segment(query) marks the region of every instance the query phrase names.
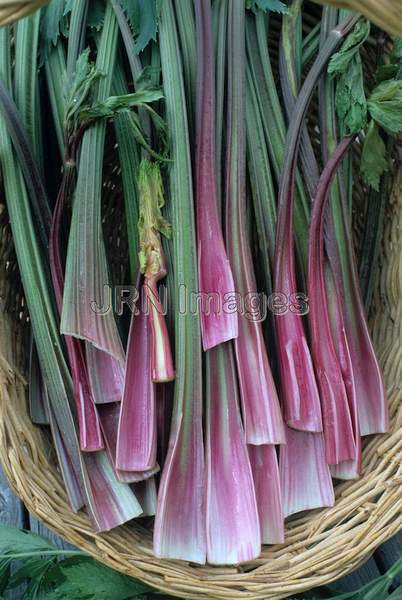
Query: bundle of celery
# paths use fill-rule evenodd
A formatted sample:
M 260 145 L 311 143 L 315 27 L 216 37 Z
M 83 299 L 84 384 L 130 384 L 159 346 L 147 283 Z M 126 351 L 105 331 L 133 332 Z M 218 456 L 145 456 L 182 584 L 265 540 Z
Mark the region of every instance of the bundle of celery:
M 0 33 L 0 158 L 3 188 L 34 339 L 30 363 L 30 409 L 33 423 L 49 426 L 72 510 L 85 508 L 97 531 L 106 531 L 132 519 L 154 516 L 154 553 L 159 557 L 215 564 L 234 564 L 256 558 L 263 544 L 284 543 L 284 519 L 301 511 L 334 505 L 334 481 L 360 477 L 363 437 L 388 431 L 388 411 L 380 371 L 369 335 L 365 313 L 371 297 L 389 175 L 394 166 L 393 136 L 402 132 L 402 41 L 388 39 L 359 15 L 293 0 L 285 4 L 277 0 L 52 0 L 46 8 Z M 356 246 L 352 222 L 354 190 L 369 194 L 362 243 Z

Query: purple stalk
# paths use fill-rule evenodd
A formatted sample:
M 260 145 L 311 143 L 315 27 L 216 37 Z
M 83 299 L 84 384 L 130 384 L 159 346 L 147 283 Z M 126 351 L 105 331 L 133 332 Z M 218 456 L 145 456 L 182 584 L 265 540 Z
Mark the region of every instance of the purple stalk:
M 361 435 L 384 433 L 389 430 L 389 419 L 387 402 L 381 373 L 368 329 L 361 293 L 353 245 L 350 220 L 346 206 L 346 194 L 340 178 L 332 187 L 331 206 L 325 223 L 325 246 L 338 295 L 344 323 L 355 387 L 356 401 L 358 409 L 359 426 Z M 325 157 L 336 148 L 337 134 L 334 82 L 327 76 L 321 86 L 319 99 L 320 113 L 321 146 Z M 324 9 L 322 27 L 322 43 L 324 44 L 328 29 L 337 18 L 336 10 Z
M 153 382 L 161 383 L 173 381 L 175 377 L 170 341 L 162 306 L 159 297 L 157 285 L 158 279 L 166 275 L 166 269 L 163 275 L 159 273 L 157 277 L 148 278 L 144 287 L 144 292 L 147 298 L 150 313 L 149 316 L 151 332 L 151 377 Z
M 341 142 L 329 160 L 322 174 L 318 184 L 312 212 L 309 237 L 308 284 L 308 292 L 310 305 L 309 318 L 312 350 L 318 383 L 320 390 L 324 424 L 324 433 L 327 461 L 332 465 L 354 458 L 356 452 L 354 431 L 349 407 L 347 393 L 333 339 L 329 314 L 324 268 L 324 218 L 331 182 L 341 161 L 353 142 L 354 137 L 348 137 Z
M 349 347 L 347 339 L 339 294 L 336 288 L 333 276 L 329 265 L 326 265 L 325 272 L 325 277 L 330 319 L 332 326 L 332 333 L 347 393 L 349 407 L 352 423 L 354 437 L 355 449 L 354 457 L 350 460 L 344 461 L 336 465 L 332 465 L 330 469 L 332 476 L 338 479 L 355 479 L 360 476 L 362 455 L 361 454 L 361 440 L 358 413 L 358 409 L 356 387 Z
M 254 559 L 259 556 L 261 549 L 260 527 L 254 485 L 239 408 L 235 365 L 231 345 L 225 344 L 209 351 L 206 356 L 207 362 L 206 368 L 207 372 L 206 393 L 207 400 L 206 431 L 206 477 L 207 561 L 212 564 L 236 564 Z
M 245 9 L 242 0 L 234 0 L 229 4 L 228 19 L 228 102 L 226 200 L 226 237 L 228 253 L 233 272 L 236 289 L 243 301 L 256 293 L 257 287 L 245 220 L 247 209 L 246 205 L 245 120 Z M 283 422 L 276 390 L 271 371 L 264 341 L 261 323 L 247 315 L 240 315 L 238 325 L 239 333 L 235 343 L 235 348 L 246 439 L 248 444 L 278 444 L 284 442 L 284 433 Z
M 133 314 L 128 343 L 125 382 L 119 422 L 116 453 L 116 469 L 123 471 L 147 471 L 155 467 L 156 461 L 156 438 L 157 428 L 155 398 L 155 385 L 152 380 L 151 373 L 151 335 L 149 317 L 144 311 L 140 310 L 137 316 Z
M 86 495 L 82 487 L 82 481 L 79 481 L 67 450 L 51 405 L 49 401 L 49 397 L 45 385 L 44 394 L 44 406 L 49 422 L 60 469 L 62 473 L 63 480 L 69 484 L 65 486 L 71 508 L 76 513 L 85 506 L 86 500 Z
M 82 451 L 91 452 L 104 448 L 103 440 L 98 417 L 91 390 L 83 348 L 82 341 L 66 335 L 65 338 L 73 382 L 74 390 L 74 395 L 77 411 L 79 427 L 80 447 Z M 74 179 L 75 165 L 66 159 L 62 182 L 58 195 L 52 219 L 49 244 L 49 255 L 51 271 L 57 307 L 60 315 L 62 307 L 64 284 L 64 274 L 60 251 L 60 224 L 65 201 L 69 197 Z
M 157 428 L 158 432 L 157 441 L 157 453 L 158 461 L 162 470 L 166 459 L 168 449 L 170 426 L 172 417 L 173 399 L 173 393 L 174 389 L 172 384 L 157 384 L 156 389 L 157 422 Z
M 228 295 L 234 292 L 234 281 L 224 243 L 218 212 L 215 148 L 215 79 L 214 56 L 212 38 L 211 11 L 210 0 L 195 0 L 198 60 L 197 65 L 197 125 L 196 148 L 196 197 L 199 283 L 200 291 L 204 295 L 201 313 L 201 326 L 203 346 L 204 350 L 208 350 L 224 342 L 237 337 L 238 333 L 237 313 L 225 311 L 222 307 Z M 208 310 L 207 297 L 211 294 L 218 299 L 218 309 Z
M 86 343 L 86 361 L 91 388 L 95 403 L 100 404 L 120 402 L 123 394 L 124 382 L 124 368 L 121 362 L 116 359 L 109 354 L 98 349 L 90 343 Z
M 276 292 L 283 294 L 289 299 L 298 291 L 296 277 L 293 232 L 293 219 L 296 165 L 302 127 L 308 106 L 316 84 L 330 57 L 340 44 L 343 38 L 355 24 L 357 17 L 352 17 L 342 25 L 332 31 L 307 76 L 295 104 L 287 135 L 285 156 L 282 169 L 278 203 L 278 214 L 274 271 L 274 288 Z M 276 319 L 278 349 L 282 390 L 286 421 L 293 427 L 308 431 L 320 431 L 322 427 L 318 393 L 310 354 L 308 348 L 301 315 L 289 309 L 284 314 L 278 315 Z
M 142 513 L 142 508 L 129 486 L 116 480 L 115 474 L 106 452 L 102 451 L 97 453 L 85 454 L 84 459 L 86 469 L 84 475 L 87 479 L 88 507 L 89 508 L 96 532 L 102 532 L 111 530 L 120 525 L 141 515 Z
M 340 215 L 343 231 L 343 239 L 341 248 L 335 234 L 333 213 L 326 221 L 325 244 L 335 282 L 335 286 L 339 290 L 340 304 L 342 310 L 356 391 L 360 431 L 362 436 L 387 432 L 389 428 L 389 417 L 387 401 L 381 372 L 370 336 L 360 289 L 349 220 L 346 209 L 344 199 L 340 197 Z
M 279 463 L 280 479 L 282 494 L 283 510 L 285 518 L 291 515 L 302 511 L 334 505 L 334 492 L 330 472 L 326 460 L 323 434 L 297 431 L 287 427 L 286 432 L 286 444 L 280 447 L 280 458 Z
M 260 523 L 261 539 L 263 544 L 280 544 L 285 542 L 284 520 L 280 482 L 278 460 L 275 446 L 270 445 L 254 446 L 249 444 L 248 449 L 253 476 Z
M 301 14 L 302 0 L 294 0 L 292 4 L 288 15 L 285 15 L 282 20 L 282 27 L 279 51 L 279 65 L 280 81 L 283 101 L 288 119 L 292 118 L 291 117 L 300 84 L 300 80 L 299 72 L 301 69 L 301 49 L 298 45 L 298 41 L 301 40 Z M 319 171 L 308 129 L 304 122 L 301 133 L 301 144 L 300 151 L 305 183 L 310 196 L 314 196 L 319 177 Z
M 157 502 L 157 492 L 156 485 L 154 477 L 152 477 L 134 484 L 133 488 L 135 495 L 139 502 L 142 508 L 142 513 L 141 517 L 154 516 L 156 512 Z
M 123 471 L 116 468 L 116 452 L 121 405 L 121 403 L 108 403 L 97 407 L 100 419 L 103 434 L 109 459 L 114 469 L 116 477 L 120 482 L 131 484 L 146 480 L 152 477 L 159 471 L 159 465 L 156 464 L 155 467 L 147 471 L 137 472 L 139 471 Z

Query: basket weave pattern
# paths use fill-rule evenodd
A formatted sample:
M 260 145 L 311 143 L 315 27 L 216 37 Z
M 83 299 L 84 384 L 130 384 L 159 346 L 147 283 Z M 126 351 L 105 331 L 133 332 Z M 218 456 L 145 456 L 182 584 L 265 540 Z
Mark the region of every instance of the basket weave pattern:
M 12 23 L 27 16 L 48 2 L 48 0 L 33 0 L 22 2 L 19 0 L 0 0 L 0 26 L 4 26 Z
M 155 559 L 152 553 L 152 535 L 137 522 L 102 535 L 93 533 L 89 520 L 84 513 L 76 515 L 71 512 L 51 448 L 42 431 L 31 423 L 27 409 L 26 384 L 18 366 L 18 342 L 23 340 L 21 329 L 6 313 L 0 321 L 0 459 L 10 484 L 32 513 L 58 534 L 109 566 L 146 582 L 164 591 L 184 598 L 247 599 L 276 600 L 331 581 L 353 570 L 366 560 L 375 548 L 402 528 L 402 276 L 402 167 L 396 175 L 388 209 L 371 325 L 375 345 L 384 373 L 391 414 L 391 432 L 385 436 L 377 436 L 368 441 L 364 451 L 362 477 L 358 481 L 341 484 L 336 489 L 337 502 L 333 508 L 310 512 L 288 524 L 285 545 L 265 547 L 259 559 L 240 567 L 219 568 L 194 566 L 181 562 Z

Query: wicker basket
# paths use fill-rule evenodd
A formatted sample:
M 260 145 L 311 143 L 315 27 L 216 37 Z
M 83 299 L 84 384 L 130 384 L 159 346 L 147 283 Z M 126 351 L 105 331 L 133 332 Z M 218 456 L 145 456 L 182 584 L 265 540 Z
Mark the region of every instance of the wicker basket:
M 0 300 L 2 312 L 0 323 L 0 460 L 11 486 L 33 514 L 59 535 L 109 566 L 139 579 L 165 592 L 184 598 L 276 600 L 334 580 L 346 574 L 364 562 L 378 546 L 402 528 L 402 234 L 402 167 L 395 175 L 392 192 L 386 214 L 386 223 L 372 312 L 371 325 L 374 342 L 383 368 L 391 415 L 391 430 L 388 435 L 374 437 L 366 443 L 363 458 L 363 473 L 360 480 L 339 485 L 336 489 L 336 505 L 332 508 L 311 512 L 288 523 L 285 545 L 264 547 L 260 559 L 239 567 L 218 568 L 196 566 L 182 562 L 155 559 L 152 552 L 152 535 L 138 521 L 106 534 L 95 534 L 85 513 L 75 515 L 70 510 L 61 478 L 58 473 L 54 453 L 45 434 L 31 423 L 27 405 L 27 386 L 24 377 L 24 357 L 27 340 L 27 328 L 22 326 L 25 318 L 20 305 L 16 311 L 5 310 L 4 300 Z M 18 278 L 0 271 L 0 297 L 6 296 L 11 284 L 13 303 L 18 295 Z M 9 229 L 0 209 L 0 255 L 11 247 Z

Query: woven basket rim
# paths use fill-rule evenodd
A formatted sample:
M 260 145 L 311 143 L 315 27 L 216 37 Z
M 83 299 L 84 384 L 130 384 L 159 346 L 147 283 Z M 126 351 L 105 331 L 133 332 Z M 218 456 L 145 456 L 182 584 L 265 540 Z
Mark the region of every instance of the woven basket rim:
M 335 507 L 313 511 L 296 519 L 287 526 L 285 545 L 264 547 L 260 559 L 239 567 L 194 566 L 183 562 L 156 559 L 152 553 L 151 534 L 137 522 L 105 534 L 95 534 L 85 513 L 74 515 L 70 510 L 61 479 L 50 460 L 43 434 L 31 422 L 27 410 L 26 383 L 13 362 L 13 353 L 7 342 L 19 333 L 6 313 L 0 323 L 0 461 L 11 486 L 32 513 L 54 532 L 110 567 L 139 579 L 164 592 L 185 598 L 209 598 L 261 600 L 283 598 L 332 581 L 348 573 L 364 562 L 378 546 L 402 529 L 402 388 L 402 347 L 401 343 L 402 321 L 402 166 L 396 176 L 388 208 L 388 216 L 382 251 L 382 267 L 378 275 L 374 316 L 372 323 L 373 337 L 384 373 L 391 414 L 391 429 L 389 434 L 372 437 L 363 452 L 363 475 L 358 481 L 341 483 L 336 489 Z

